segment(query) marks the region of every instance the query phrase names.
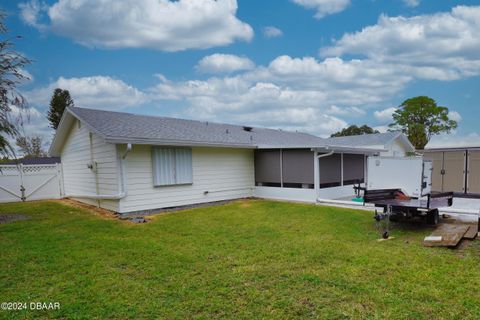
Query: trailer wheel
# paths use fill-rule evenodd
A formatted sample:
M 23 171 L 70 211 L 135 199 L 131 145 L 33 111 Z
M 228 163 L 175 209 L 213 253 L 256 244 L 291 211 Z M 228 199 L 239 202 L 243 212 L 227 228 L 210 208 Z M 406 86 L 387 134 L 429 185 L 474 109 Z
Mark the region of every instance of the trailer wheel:
M 389 233 L 390 232 L 386 231 L 382 234 L 382 238 L 384 239 L 388 239 L 389 237 Z
M 432 225 L 437 225 L 439 222 L 439 213 L 438 209 L 436 209 L 431 211 L 427 214 L 426 219 L 427 224 Z

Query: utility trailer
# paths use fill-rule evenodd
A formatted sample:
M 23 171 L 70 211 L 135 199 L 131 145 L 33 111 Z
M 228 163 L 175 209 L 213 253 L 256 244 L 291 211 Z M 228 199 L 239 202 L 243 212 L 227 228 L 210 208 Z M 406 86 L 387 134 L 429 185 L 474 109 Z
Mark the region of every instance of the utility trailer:
M 363 199 L 364 203 L 373 203 L 375 207 L 382 208 L 382 212 L 375 211 L 375 219 L 382 228 L 382 238 L 389 238 L 389 228 L 390 220 L 395 221 L 413 218 L 417 216 L 424 217 L 427 223 L 434 225 L 439 222 L 439 208 L 452 206 L 453 200 L 453 192 L 441 193 L 431 193 L 431 179 L 432 165 L 431 161 L 427 161 L 420 157 L 391 158 L 389 157 L 369 157 L 367 160 L 367 172 L 366 187 L 355 186 L 357 192 L 363 191 Z
M 426 219 L 427 224 L 436 225 L 439 221 L 439 208 L 452 206 L 453 202 L 453 192 L 428 194 L 425 198 L 411 198 L 405 195 L 401 189 L 390 189 L 372 190 L 364 189 L 364 203 L 372 203 L 377 207 L 382 208 L 383 212 L 376 212 L 374 219 L 380 224 L 383 222 L 382 238 L 389 238 L 389 222 L 410 219 L 418 216 Z

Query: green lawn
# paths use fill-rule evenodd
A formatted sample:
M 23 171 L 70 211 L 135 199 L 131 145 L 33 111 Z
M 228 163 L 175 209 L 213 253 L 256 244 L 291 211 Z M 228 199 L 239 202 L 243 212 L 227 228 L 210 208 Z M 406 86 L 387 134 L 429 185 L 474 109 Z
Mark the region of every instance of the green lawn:
M 370 212 L 278 202 L 252 200 L 235 202 L 227 205 L 200 208 L 157 216 L 149 224 L 135 225 L 123 221 L 107 219 L 86 210 L 67 206 L 58 202 L 38 202 L 0 205 L 0 214 L 19 213 L 28 215 L 31 219 L 0 225 L 0 301 L 23 301 L 61 302 L 61 309 L 56 311 L 0 311 L 0 318 L 138 319 L 147 318 L 241 318 L 245 319 L 266 318 L 288 319 L 293 318 L 369 318 L 464 319 L 480 317 L 480 241 L 471 243 L 467 248 L 455 250 L 422 247 L 421 240 L 430 230 L 426 228 L 398 228 L 393 231 L 395 239 L 377 243 L 378 235 Z

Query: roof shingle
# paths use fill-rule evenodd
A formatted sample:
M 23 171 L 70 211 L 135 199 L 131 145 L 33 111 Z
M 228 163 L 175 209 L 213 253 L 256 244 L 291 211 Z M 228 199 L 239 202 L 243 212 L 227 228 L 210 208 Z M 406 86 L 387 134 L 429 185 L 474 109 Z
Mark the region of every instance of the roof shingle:
M 245 130 L 243 126 L 181 119 L 164 117 L 139 115 L 127 113 L 98 110 L 74 107 L 69 109 L 73 114 L 83 121 L 99 134 L 110 140 L 139 141 L 161 141 L 182 142 L 196 144 L 229 145 L 252 147 L 266 146 L 279 147 L 302 147 L 325 146 L 325 139 L 310 134 L 272 129 L 254 127 L 249 131 Z
M 385 146 L 393 140 L 397 138 L 401 133 L 399 132 L 388 132 L 384 133 L 366 134 L 353 136 L 335 137 L 326 139 L 325 142 L 331 145 L 342 146 Z

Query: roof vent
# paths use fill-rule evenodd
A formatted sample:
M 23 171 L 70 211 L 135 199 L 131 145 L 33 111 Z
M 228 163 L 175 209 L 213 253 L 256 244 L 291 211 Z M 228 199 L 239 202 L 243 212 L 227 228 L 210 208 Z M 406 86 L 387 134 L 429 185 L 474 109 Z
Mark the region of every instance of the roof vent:
M 243 130 L 249 132 L 251 132 L 253 128 L 254 127 L 243 126 Z

